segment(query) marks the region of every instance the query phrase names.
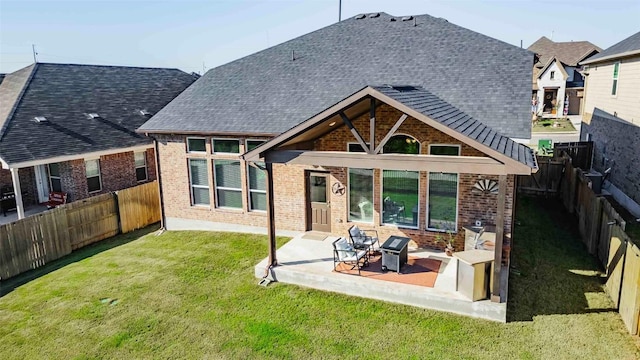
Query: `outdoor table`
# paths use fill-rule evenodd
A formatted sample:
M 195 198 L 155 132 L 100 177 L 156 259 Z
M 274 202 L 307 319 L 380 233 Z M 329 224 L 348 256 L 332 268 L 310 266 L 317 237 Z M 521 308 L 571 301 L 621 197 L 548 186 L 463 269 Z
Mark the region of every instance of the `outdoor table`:
M 410 238 L 398 236 L 391 236 L 381 245 L 382 261 L 382 270 L 394 270 L 400 273 L 400 268 L 408 261 L 408 245 Z

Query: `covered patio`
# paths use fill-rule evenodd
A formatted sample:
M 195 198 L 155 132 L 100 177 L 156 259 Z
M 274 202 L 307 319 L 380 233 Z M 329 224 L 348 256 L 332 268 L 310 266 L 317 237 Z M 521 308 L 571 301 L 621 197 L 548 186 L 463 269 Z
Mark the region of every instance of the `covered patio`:
M 322 290 L 395 303 L 448 312 L 500 322 L 506 322 L 506 302 L 494 302 L 490 300 L 472 301 L 456 291 L 458 258 L 447 256 L 442 252 L 418 248 L 409 248 L 409 258 L 431 259 L 440 262 L 435 281 L 432 287 L 407 283 L 396 279 L 410 274 L 401 274 L 396 277 L 384 279 L 372 276 L 360 276 L 344 271 L 334 271 L 332 242 L 338 237 L 328 233 L 326 238 L 317 237 L 313 239 L 308 237 L 303 233 L 296 236 L 286 244 L 277 250 L 279 266 L 270 268 L 270 277 L 275 281 Z M 255 266 L 255 276 L 262 279 L 269 264 L 269 258 L 265 258 Z M 509 270 L 505 267 L 502 272 L 503 282 L 505 288 Z M 362 270 L 367 271 L 366 267 Z

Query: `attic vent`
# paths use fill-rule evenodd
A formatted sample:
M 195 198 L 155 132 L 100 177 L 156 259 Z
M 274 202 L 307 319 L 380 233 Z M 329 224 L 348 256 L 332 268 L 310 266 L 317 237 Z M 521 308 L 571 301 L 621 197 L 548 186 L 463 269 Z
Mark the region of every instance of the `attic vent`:
M 400 92 L 404 92 L 413 91 L 417 90 L 415 86 L 406 85 L 404 86 L 399 86 L 395 85 L 397 86 L 391 86 L 391 88 Z
M 439 19 L 443 21 L 448 22 L 448 20 L 444 18 L 440 17 Z
M 140 110 L 139 113 L 144 116 L 148 115 L 152 115 L 152 113 L 146 110 Z
M 98 118 L 101 116 L 97 113 L 90 113 L 89 112 L 88 117 L 92 119 L 97 118 Z
M 41 116 L 36 116 L 34 119 L 35 122 L 38 123 L 44 123 L 49 121 L 45 118 L 47 117 Z
M 367 17 L 372 18 L 376 18 L 380 16 L 380 14 L 378 13 L 372 13 Z
M 404 21 L 408 21 L 413 20 L 413 16 L 404 16 L 406 17 L 402 17 L 401 20 Z
M 360 14 L 356 16 L 355 17 L 356 20 L 363 19 L 367 16 L 364 14 Z
M 392 18 L 394 17 L 390 18 L 390 22 L 393 22 L 397 21 L 396 18 Z

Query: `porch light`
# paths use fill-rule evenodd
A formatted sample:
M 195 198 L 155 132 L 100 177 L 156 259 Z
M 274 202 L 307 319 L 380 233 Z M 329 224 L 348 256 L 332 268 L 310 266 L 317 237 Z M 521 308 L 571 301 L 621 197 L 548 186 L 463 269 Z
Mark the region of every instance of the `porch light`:
M 336 123 L 336 121 L 334 121 L 328 124 L 330 125 L 328 126 L 333 127 Z

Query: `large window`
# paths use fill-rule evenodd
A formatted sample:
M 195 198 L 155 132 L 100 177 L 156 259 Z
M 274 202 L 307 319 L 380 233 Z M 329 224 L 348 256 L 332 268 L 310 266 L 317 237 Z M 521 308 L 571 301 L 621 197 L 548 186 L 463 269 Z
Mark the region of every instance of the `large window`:
M 619 67 L 620 63 L 618 62 L 617 61 L 614 65 L 613 76 L 613 81 L 611 95 L 616 95 L 617 93 L 617 87 L 618 79 Z
M 348 169 L 349 213 L 349 217 L 348 221 L 373 222 L 373 169 L 361 169 L 351 168 Z
M 208 177 L 207 159 L 189 159 L 190 184 L 192 205 L 197 205 L 210 206 L 209 184 Z
M 60 192 L 62 191 L 61 182 L 60 168 L 60 164 L 58 163 L 50 163 L 52 164 L 48 164 L 49 178 L 49 182 L 51 191 Z
M 135 152 L 134 155 L 135 170 L 136 174 L 136 179 L 138 182 L 145 181 L 148 179 L 147 171 L 146 156 L 146 152 Z
M 458 175 L 454 173 L 429 173 L 428 195 L 427 204 L 428 208 L 427 215 L 427 229 L 445 231 L 457 231 L 456 225 L 457 221 L 457 204 L 458 182 Z
M 402 227 L 406 227 L 417 228 L 418 220 L 419 176 L 419 172 L 414 171 L 392 170 L 383 170 L 382 189 L 383 206 L 382 217 L 382 223 L 396 225 Z
M 242 209 L 242 187 L 240 165 L 240 161 L 232 160 L 214 160 L 214 164 L 215 172 L 214 176 L 216 189 L 217 207 L 228 208 L 233 208 Z
M 259 162 L 254 166 L 248 165 L 249 198 L 249 206 L 250 210 L 266 211 L 266 176 L 265 171 L 256 166 L 264 166 L 264 163 Z
M 404 135 L 394 135 L 387 141 L 383 147 L 383 153 L 412 154 L 420 154 L 420 143 L 414 138 L 410 136 Z
M 240 151 L 240 141 L 236 139 L 212 139 L 212 150 L 214 153 L 231 154 L 238 154 Z
M 266 211 L 266 174 L 263 169 L 265 164 L 262 162 L 256 162 L 255 166 L 247 165 L 248 170 L 247 175 L 248 173 L 249 203 L 249 209 L 251 210 Z M 246 140 L 246 151 L 250 151 L 264 143 L 264 140 Z
M 86 160 L 85 163 L 86 175 L 88 187 L 88 191 L 89 193 L 101 191 L 101 184 L 100 166 L 98 158 L 92 160 Z

